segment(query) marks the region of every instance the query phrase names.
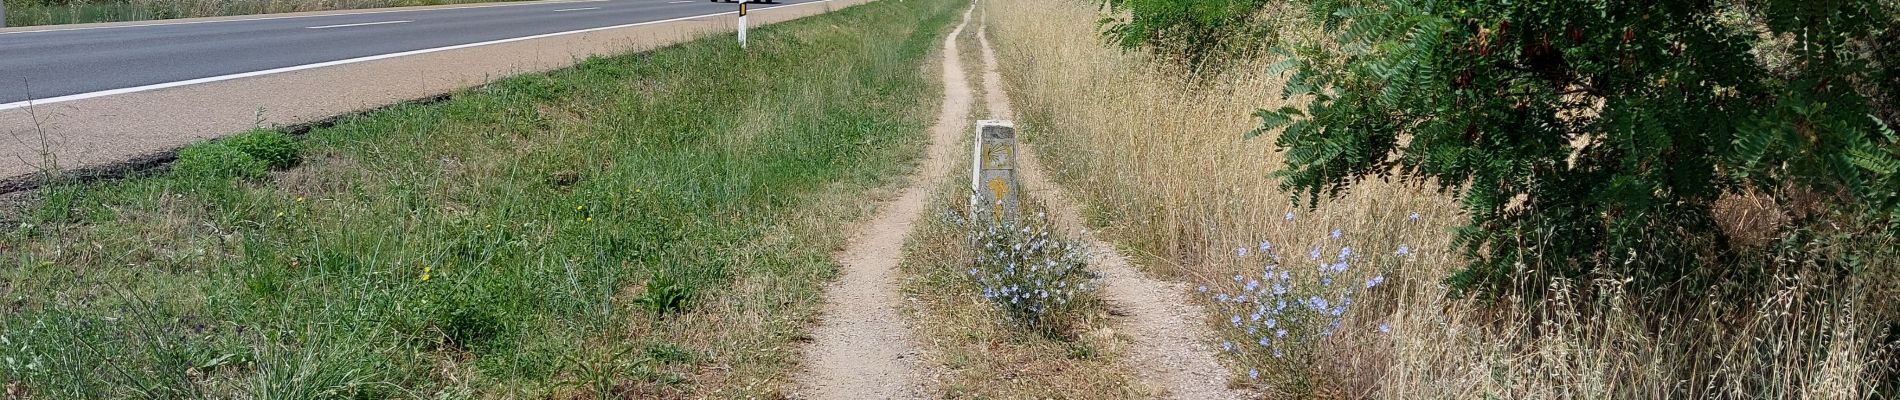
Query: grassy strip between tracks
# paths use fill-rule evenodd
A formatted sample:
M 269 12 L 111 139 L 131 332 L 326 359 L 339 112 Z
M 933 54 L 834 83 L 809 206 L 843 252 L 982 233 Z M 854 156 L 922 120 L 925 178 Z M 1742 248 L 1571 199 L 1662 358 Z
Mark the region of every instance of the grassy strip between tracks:
M 216 397 L 300 398 L 773 397 L 787 395 L 799 340 L 818 306 L 820 286 L 836 271 L 827 254 L 843 241 L 841 226 L 868 214 L 868 198 L 913 166 L 940 90 L 920 71 L 960 3 L 953 0 L 882 1 L 762 29 L 743 53 L 728 34 L 646 53 L 591 60 L 564 71 L 510 78 L 433 104 L 402 106 L 357 116 L 305 135 L 300 165 L 247 178 L 219 178 L 219 168 L 174 168 L 171 172 L 108 183 L 52 186 L 21 224 L 0 235 L 0 386 L 33 398 Z

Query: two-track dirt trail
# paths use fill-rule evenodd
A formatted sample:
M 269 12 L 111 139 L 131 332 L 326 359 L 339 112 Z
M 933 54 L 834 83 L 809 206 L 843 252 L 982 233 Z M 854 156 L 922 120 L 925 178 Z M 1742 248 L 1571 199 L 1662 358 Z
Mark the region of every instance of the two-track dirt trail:
M 917 173 L 899 195 L 880 204 L 875 215 L 857 228 L 843 250 L 833 256 L 843 265 L 840 278 L 826 290 L 825 305 L 804 357 L 806 372 L 800 376 L 798 397 L 813 399 L 901 399 L 926 397 L 925 380 L 920 377 L 917 352 L 908 327 L 898 311 L 901 300 L 897 269 L 909 233 L 927 205 L 929 191 L 939 186 L 949 171 L 960 133 L 969 124 L 973 98 L 961 66 L 956 39 L 970 22 L 973 6 L 945 40 L 942 61 L 943 98 L 938 120 L 931 129 L 929 147 Z
M 1055 225 L 1080 237 L 1090 250 L 1089 266 L 1102 275 L 1102 293 L 1111 306 L 1126 315 L 1118 319 L 1117 326 L 1132 339 L 1122 364 L 1134 369 L 1147 385 L 1161 390 L 1164 397 L 1180 399 L 1237 399 L 1249 397 L 1244 393 L 1227 388 L 1226 381 L 1227 371 L 1217 361 L 1207 339 L 1213 337 L 1203 322 L 1201 309 L 1187 301 L 1185 284 L 1165 282 L 1148 277 L 1138 270 L 1109 243 L 1098 238 L 1085 228 L 1077 202 L 1051 180 L 1033 151 L 1020 151 L 1017 170 L 1027 193 L 1045 202 Z M 1013 112 L 998 69 L 998 62 L 987 38 L 987 16 L 979 25 L 977 36 L 983 62 L 983 88 L 989 119 L 1013 119 Z

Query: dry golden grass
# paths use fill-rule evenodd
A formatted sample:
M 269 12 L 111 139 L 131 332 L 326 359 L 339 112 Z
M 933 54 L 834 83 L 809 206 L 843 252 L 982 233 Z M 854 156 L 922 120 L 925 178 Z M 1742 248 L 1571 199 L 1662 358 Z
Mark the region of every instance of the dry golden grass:
M 1314 365 L 1273 365 L 1273 359 L 1244 352 L 1223 355 L 1239 376 L 1250 369 L 1294 371 L 1276 381 L 1308 383 L 1312 386 L 1259 384 L 1270 397 L 1305 396 L 1332 398 L 1871 398 L 1883 379 L 1891 379 L 1895 311 L 1894 258 L 1872 258 L 1867 269 L 1839 278 L 1803 266 L 1766 271 L 1771 280 L 1719 289 L 1720 297 L 1683 299 L 1626 292 L 1614 277 L 1543 291 L 1540 300 L 1506 299 L 1536 307 L 1495 307 L 1449 298 L 1439 280 L 1466 261 L 1450 248 L 1451 229 L 1465 222 L 1452 198 L 1427 188 L 1370 180 L 1312 210 L 1296 210 L 1269 175 L 1283 163 L 1270 134 L 1250 141 L 1242 136 L 1257 126 L 1253 110 L 1281 106 L 1279 78 L 1263 74 L 1265 59 L 1196 84 L 1144 56 L 1107 47 L 1096 31 L 1102 14 L 1087 0 L 1017 0 L 985 3 L 1024 133 L 1071 191 L 1086 201 L 1094 224 L 1137 254 L 1150 273 L 1198 284 L 1231 285 L 1235 273 L 1259 274 L 1261 263 L 1237 257 L 1234 249 L 1267 240 L 1298 253 L 1322 243 L 1329 231 L 1339 228 L 1361 253 L 1389 253 L 1400 244 L 1413 248 L 1413 258 L 1388 272 L 1391 286 L 1368 297 L 1344 333 L 1322 342 Z M 1724 226 L 1749 232 L 1780 223 L 1775 217 L 1735 211 Z M 1891 243 L 1816 244 L 1814 254 L 1841 254 Z M 1722 207 L 1744 211 L 1760 209 L 1732 199 Z M 1226 315 L 1209 315 L 1209 323 L 1225 327 Z M 1379 323 L 1390 324 L 1392 334 L 1370 332 Z

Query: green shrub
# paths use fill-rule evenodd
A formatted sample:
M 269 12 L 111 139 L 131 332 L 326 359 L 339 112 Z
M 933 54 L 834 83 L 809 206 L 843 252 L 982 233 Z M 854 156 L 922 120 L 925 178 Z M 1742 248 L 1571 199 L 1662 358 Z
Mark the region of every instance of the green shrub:
M 1746 4 L 1705 1 L 1656 6 L 1600 0 L 1516 2 L 1311 1 L 1309 17 L 1324 24 L 1327 39 L 1280 49 L 1289 58 L 1275 67 L 1293 72 L 1284 95 L 1305 105 L 1260 112 L 1264 130 L 1286 128 L 1276 142 L 1288 153 L 1282 184 L 1314 201 L 1367 177 L 1396 175 L 1456 193 L 1471 221 L 1456 236 L 1475 263 L 1451 279 L 1457 288 L 1492 293 L 1505 289 L 1521 271 L 1541 271 L 1526 282 L 1541 288 L 1542 276 L 1578 277 L 1604 267 L 1637 279 L 1641 288 L 1676 284 L 1708 262 L 1734 256 L 1714 217 L 1713 205 L 1721 196 L 1742 193 L 1823 193 L 1872 208 L 1892 208 L 1894 187 L 1881 183 L 1882 173 L 1854 160 L 1875 158 L 1894 141 L 1880 134 L 1867 99 L 1848 82 L 1861 82 L 1876 74 L 1849 46 L 1864 40 L 1892 16 L 1874 1 L 1815 2 L 1783 0 Z M 1778 50 L 1762 42 L 1761 30 L 1796 41 Z M 1790 62 L 1778 65 L 1763 58 L 1776 53 Z
M 1221 66 L 1224 61 L 1252 56 L 1259 49 L 1273 31 L 1256 22 L 1261 10 L 1271 4 L 1268 0 L 1105 0 L 1106 5 L 1115 11 L 1126 13 L 1127 18 L 1107 18 L 1101 21 L 1106 26 L 1105 33 L 1112 42 L 1126 49 L 1144 47 L 1197 69 L 1208 69 Z
M 268 164 L 245 152 L 221 142 L 210 142 L 191 146 L 179 151 L 177 160 L 172 166 L 172 174 L 195 179 L 217 180 L 240 179 L 254 179 L 264 177 L 270 168 Z
M 259 129 L 226 138 L 220 141 L 231 147 L 250 155 L 255 158 L 266 163 L 270 168 L 277 169 L 289 168 L 301 161 L 301 148 L 295 138 L 281 132 Z
M 1282 58 L 1269 72 L 1290 73 L 1283 95 L 1291 106 L 1257 113 L 1264 123 L 1253 135 L 1278 130 L 1277 143 L 1286 156 L 1286 169 L 1276 173 L 1284 187 L 1309 204 L 1341 194 L 1363 178 L 1394 178 L 1433 185 L 1457 196 L 1470 220 L 1455 237 L 1474 264 L 1450 279 L 1456 288 L 1494 294 L 1515 282 L 1539 289 L 1547 277 L 1579 277 L 1599 270 L 1634 277 L 1642 288 L 1678 285 L 1715 265 L 1732 265 L 1738 254 L 1722 234 L 1713 211 L 1717 198 L 1762 192 L 1789 206 L 1799 197 L 1828 199 L 1839 210 L 1888 221 L 1900 208 L 1897 141 L 1879 125 L 1882 97 L 1895 92 L 1891 60 L 1876 59 L 1891 52 L 1880 41 L 1892 37 L 1896 2 L 1879 0 L 1627 2 L 1602 0 L 1485 1 L 1301 0 L 1290 3 L 1307 11 L 1287 22 L 1308 24 L 1318 35 L 1304 41 L 1288 39 L 1270 49 Z M 1139 28 L 1141 32 L 1194 31 L 1211 20 L 1190 6 L 1182 11 L 1155 12 L 1172 26 Z M 1234 10 L 1208 13 L 1233 17 L 1264 9 L 1257 2 L 1208 0 Z M 1179 38 L 1131 37 L 1160 51 L 1177 51 Z M 1791 212 L 1794 227 L 1818 222 L 1816 213 Z M 1137 0 L 1105 0 L 1112 7 Z

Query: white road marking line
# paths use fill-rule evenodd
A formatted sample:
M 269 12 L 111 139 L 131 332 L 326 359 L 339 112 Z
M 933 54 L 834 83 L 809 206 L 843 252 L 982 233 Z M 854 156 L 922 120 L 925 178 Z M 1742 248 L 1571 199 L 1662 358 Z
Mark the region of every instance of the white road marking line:
M 369 26 L 374 25 L 396 24 L 414 22 L 409 20 L 401 20 L 397 21 L 388 21 L 364 23 L 329 25 L 322 26 L 306 27 L 306 29 L 325 29 L 347 27 Z
M 593 10 L 601 8 L 599 7 L 588 7 L 584 8 L 576 8 L 564 9 L 552 10 L 552 12 L 563 12 L 574 11 Z
M 133 87 L 83 93 L 42 99 L 0 104 L 0 110 L 6 110 L 95 98 L 237 79 L 364 62 L 483 46 L 623 28 L 681 21 L 732 14 L 738 11 L 722 12 L 654 21 L 635 23 L 551 33 L 433 48 L 407 51 L 271 69 Z M 762 10 L 828 3 L 833 0 L 819 0 L 808 2 L 757 9 Z
M 536 5 L 575 3 L 606 2 L 612 0 L 558 0 L 554 1 L 535 1 L 480 5 L 418 9 L 384 10 L 327 14 L 228 19 L 204 21 L 164 22 L 157 23 L 103 26 L 62 28 L 22 31 L 0 32 L 1 35 L 109 29 L 180 25 L 189 25 L 214 23 L 260 21 L 269 20 L 342 16 L 427 11 L 436 11 Z

